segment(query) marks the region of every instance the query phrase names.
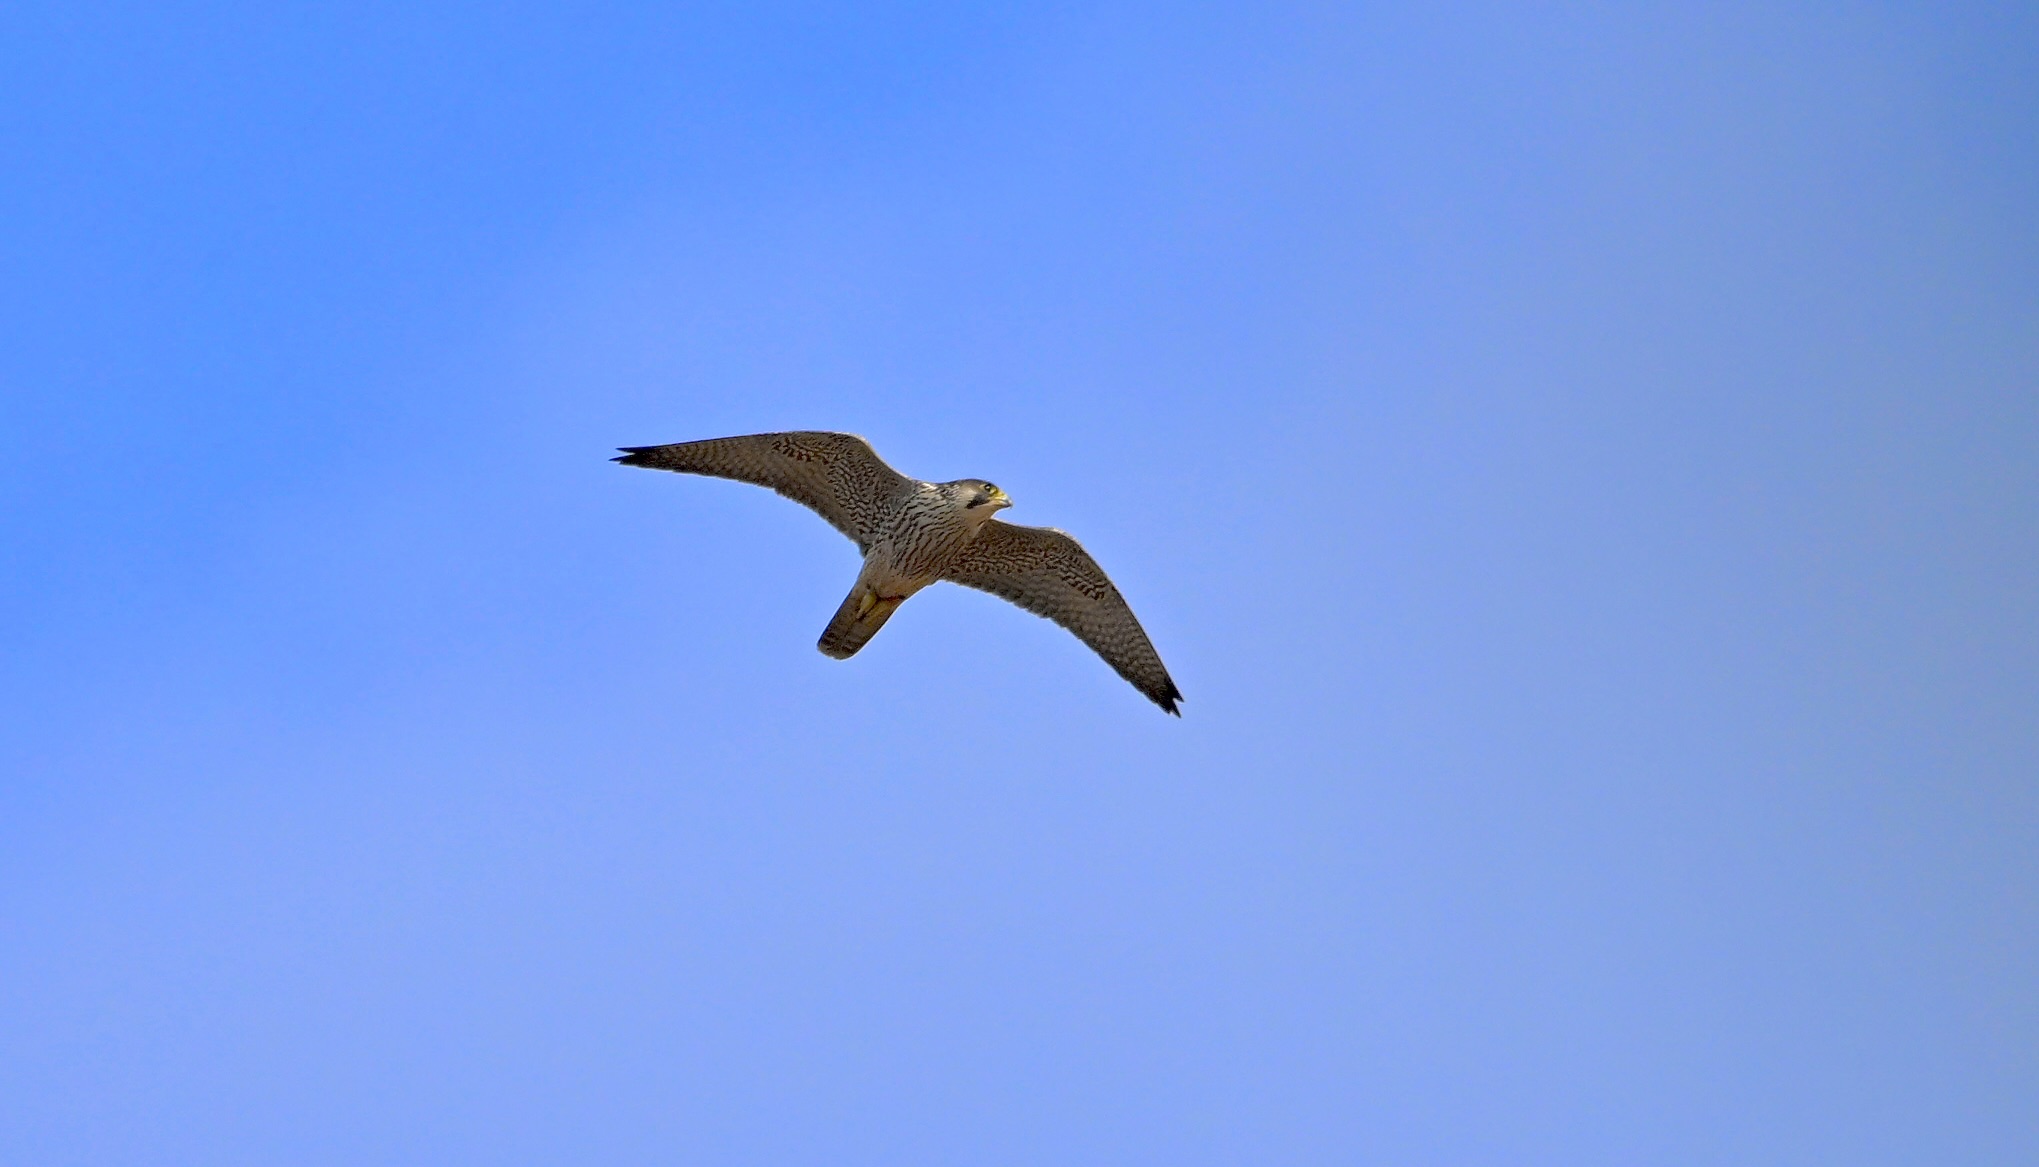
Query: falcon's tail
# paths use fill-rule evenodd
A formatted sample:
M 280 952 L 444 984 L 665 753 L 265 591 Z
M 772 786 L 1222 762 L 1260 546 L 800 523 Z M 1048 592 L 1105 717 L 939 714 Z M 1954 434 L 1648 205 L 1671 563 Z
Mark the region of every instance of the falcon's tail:
M 845 659 L 855 654 L 874 636 L 903 602 L 903 598 L 881 599 L 873 589 L 860 582 L 846 598 L 820 637 L 818 647 L 821 652 L 836 659 Z

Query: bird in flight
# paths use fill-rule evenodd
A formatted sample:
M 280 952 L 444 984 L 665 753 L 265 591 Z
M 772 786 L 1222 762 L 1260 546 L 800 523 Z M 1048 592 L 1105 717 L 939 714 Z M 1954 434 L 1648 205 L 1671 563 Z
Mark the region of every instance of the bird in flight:
M 993 517 L 1013 503 L 1003 490 L 978 478 L 931 484 L 909 478 L 887 466 L 865 439 L 844 433 L 807 431 L 761 434 L 625 449 L 614 461 L 627 465 L 726 478 L 767 487 L 812 509 L 856 543 L 864 558 L 857 580 L 818 641 L 820 652 L 844 660 L 862 649 L 906 599 L 935 581 L 946 580 L 998 595 L 1071 631 L 1132 685 L 1168 713 L 1178 716 L 1181 694 L 1123 597 L 1098 565 L 1071 536 L 1056 529 L 1008 524 Z

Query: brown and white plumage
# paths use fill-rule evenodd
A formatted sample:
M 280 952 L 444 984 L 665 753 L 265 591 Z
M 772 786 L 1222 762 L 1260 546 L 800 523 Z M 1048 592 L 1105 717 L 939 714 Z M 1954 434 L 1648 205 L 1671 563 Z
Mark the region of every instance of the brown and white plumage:
M 1113 667 L 1121 676 L 1165 710 L 1174 714 L 1181 696 L 1150 641 L 1121 594 L 1091 556 L 1069 535 L 1057 529 L 1008 524 L 993 520 L 942 574 L 944 579 L 994 594 L 1068 629 Z
M 865 439 L 849 434 L 810 431 L 741 436 L 648 447 L 623 448 L 623 456 L 612 460 L 627 465 L 720 477 L 763 486 L 813 509 L 866 552 L 881 522 L 914 483 L 885 464 Z
M 886 465 L 864 439 L 848 434 L 805 431 L 744 436 L 623 450 L 622 464 L 728 478 L 765 486 L 816 511 L 857 544 L 865 559 L 856 583 L 823 634 L 818 647 L 828 655 L 846 659 L 861 648 L 913 592 L 944 579 L 995 594 L 1069 629 L 1165 712 L 1179 715 L 1180 693 L 1126 602 L 1096 562 L 1068 535 L 1058 530 L 1004 524 L 991 516 L 1012 503 L 1000 489 L 977 478 L 930 484 L 905 477 Z

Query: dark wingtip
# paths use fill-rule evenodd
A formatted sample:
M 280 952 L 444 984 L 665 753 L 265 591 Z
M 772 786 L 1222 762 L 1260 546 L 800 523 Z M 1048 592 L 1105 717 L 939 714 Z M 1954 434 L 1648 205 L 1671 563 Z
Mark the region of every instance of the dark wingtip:
M 644 454 L 656 447 L 618 447 L 623 456 L 612 458 L 610 461 L 626 465 L 645 465 Z

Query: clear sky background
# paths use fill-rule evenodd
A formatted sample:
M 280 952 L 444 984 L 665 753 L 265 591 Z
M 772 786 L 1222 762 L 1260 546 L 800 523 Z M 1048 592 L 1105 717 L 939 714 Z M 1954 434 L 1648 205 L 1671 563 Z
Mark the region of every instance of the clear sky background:
M 1435 5 L 63 3 L 0 13 L 0 1158 L 10 1164 L 1077 1164 L 2029 1164 L 2039 1159 L 2039 20 L 2020 4 Z M 980 593 L 931 589 L 846 664 L 812 647 L 856 571 L 854 549 L 815 517 L 757 488 L 613 467 L 610 448 L 782 428 L 850 429 L 919 478 L 990 477 L 1018 500 L 1010 519 L 1072 530 L 1116 576 L 1188 697 L 1181 722 L 1162 715 L 1062 631 Z

